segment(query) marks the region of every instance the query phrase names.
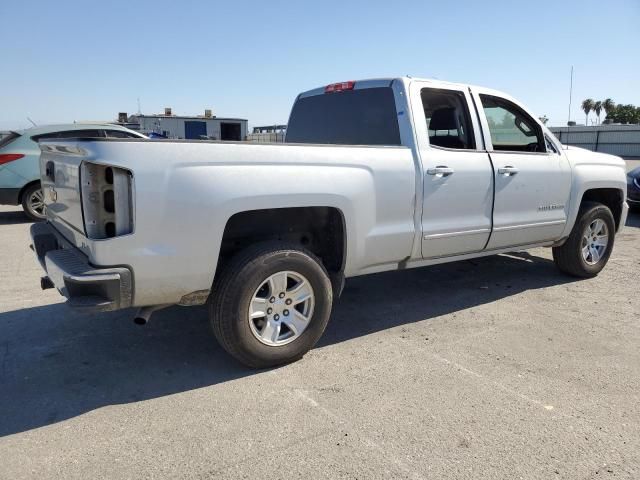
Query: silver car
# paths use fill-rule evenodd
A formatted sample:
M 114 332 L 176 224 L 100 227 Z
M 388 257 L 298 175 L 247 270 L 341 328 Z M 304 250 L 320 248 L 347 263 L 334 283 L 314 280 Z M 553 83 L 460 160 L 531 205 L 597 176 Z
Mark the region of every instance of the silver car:
M 38 141 L 44 139 L 85 138 L 146 138 L 142 134 L 117 125 L 105 124 L 67 124 L 65 125 L 50 125 L 8 132 L 0 141 L 0 204 L 13 205 L 22 205 L 25 213 L 32 220 L 43 220 L 45 206 L 40 185 L 39 157 L 40 153 Z

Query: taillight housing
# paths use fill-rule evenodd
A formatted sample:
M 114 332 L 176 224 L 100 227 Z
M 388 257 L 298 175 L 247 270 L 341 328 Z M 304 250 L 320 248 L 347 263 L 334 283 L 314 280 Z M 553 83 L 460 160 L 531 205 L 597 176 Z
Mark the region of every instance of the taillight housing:
M 355 86 L 355 81 L 347 81 L 345 82 L 341 82 L 327 85 L 324 90 L 324 93 L 332 93 L 350 90 L 353 90 Z
M 105 239 L 133 233 L 133 198 L 132 194 L 133 182 L 132 173 L 128 170 L 122 168 L 88 162 L 82 162 L 80 177 L 81 186 L 82 208 L 85 231 L 88 238 L 95 239 Z
M 0 165 L 5 164 L 22 158 L 26 155 L 22 154 L 0 154 Z

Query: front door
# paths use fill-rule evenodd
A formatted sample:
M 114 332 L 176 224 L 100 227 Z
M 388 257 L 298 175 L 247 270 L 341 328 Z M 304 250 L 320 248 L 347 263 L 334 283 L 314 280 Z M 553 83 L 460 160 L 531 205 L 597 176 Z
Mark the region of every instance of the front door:
M 486 249 L 493 249 L 537 243 L 558 239 L 561 235 L 566 224 L 571 184 L 571 171 L 567 159 L 545 134 L 541 126 L 523 108 L 512 101 L 489 92 L 480 90 L 473 94 L 477 105 L 481 105 L 481 117 L 485 132 L 489 133 L 485 140 L 495 171 L 495 197 L 493 217 L 493 231 Z
M 485 247 L 491 233 L 491 215 L 493 196 L 493 174 L 489 156 L 484 150 L 477 116 L 470 108 L 472 101 L 467 89 L 416 81 L 412 86 L 412 107 L 418 147 L 423 170 L 422 227 L 422 258 L 433 258 L 456 255 L 480 251 Z

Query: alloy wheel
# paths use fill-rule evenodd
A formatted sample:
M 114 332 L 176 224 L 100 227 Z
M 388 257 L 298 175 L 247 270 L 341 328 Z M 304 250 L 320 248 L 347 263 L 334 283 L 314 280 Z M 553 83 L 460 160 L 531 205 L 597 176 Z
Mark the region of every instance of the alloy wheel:
M 585 262 L 589 265 L 595 265 L 602 259 L 608 246 L 609 240 L 608 230 L 605 222 L 601 219 L 597 218 L 590 223 L 585 229 L 581 244 L 582 256 Z
M 28 199 L 28 205 L 34 216 L 44 218 L 46 211 L 46 206 L 44 200 L 44 195 L 41 188 L 32 192 Z
M 291 271 L 281 271 L 271 275 L 263 281 L 254 293 L 249 307 L 248 320 L 252 333 L 261 343 L 271 346 L 281 346 L 296 340 L 305 331 L 309 324 L 313 314 L 315 299 L 314 291 L 309 281 L 301 274 Z

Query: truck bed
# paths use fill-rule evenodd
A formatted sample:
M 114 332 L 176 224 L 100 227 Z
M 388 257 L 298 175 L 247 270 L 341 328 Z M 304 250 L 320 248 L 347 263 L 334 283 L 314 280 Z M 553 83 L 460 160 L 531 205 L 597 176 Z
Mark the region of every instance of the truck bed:
M 187 293 L 210 288 L 215 273 L 221 241 L 227 222 L 237 212 L 270 208 L 321 206 L 339 209 L 349 230 L 347 246 L 349 262 L 345 267 L 345 275 L 357 275 L 377 266 L 397 262 L 411 255 L 416 233 L 415 220 L 416 167 L 409 147 L 387 147 L 280 144 L 258 144 L 212 141 L 104 139 L 80 140 L 67 139 L 42 143 L 41 170 L 49 220 L 59 233 L 82 251 L 93 266 L 135 265 L 134 305 L 151 305 L 178 301 Z M 80 186 L 86 181 L 80 168 L 82 163 L 113 167 L 130 173 L 131 232 L 107 238 L 88 238 L 87 209 L 91 195 L 82 196 Z M 53 181 L 46 173 L 53 168 L 55 173 Z M 177 272 L 173 277 L 166 277 L 166 270 Z M 123 203 L 116 195 L 116 205 Z

